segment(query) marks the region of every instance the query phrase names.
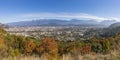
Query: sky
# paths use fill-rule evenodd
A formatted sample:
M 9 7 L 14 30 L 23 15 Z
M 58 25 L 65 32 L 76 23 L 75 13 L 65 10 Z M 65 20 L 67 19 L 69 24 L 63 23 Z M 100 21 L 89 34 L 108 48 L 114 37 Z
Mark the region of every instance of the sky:
M 69 19 L 67 20 L 72 19 L 82 19 L 87 20 L 92 19 L 97 21 L 110 20 L 115 20 L 120 21 L 120 0 L 0 0 L 0 22 L 3 23 L 16 22 L 20 21 L 24 21 L 40 19 Z

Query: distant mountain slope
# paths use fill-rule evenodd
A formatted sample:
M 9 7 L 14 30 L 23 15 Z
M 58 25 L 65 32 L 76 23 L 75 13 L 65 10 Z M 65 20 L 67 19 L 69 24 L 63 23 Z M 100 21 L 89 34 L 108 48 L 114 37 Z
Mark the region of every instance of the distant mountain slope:
M 120 22 L 116 22 L 118 23 L 114 23 L 110 25 L 111 28 L 116 27 L 120 27 Z
M 116 20 L 105 20 L 99 23 L 101 23 L 101 24 L 110 26 L 112 24 L 116 23 Z
M 9 27 L 8 26 L 4 24 L 0 23 L 0 35 L 7 34 L 7 32 L 3 29 L 5 28 Z
M 0 23 L 0 27 L 4 28 L 8 28 L 9 26 L 5 24 Z
M 3 27 L 5 25 L 1 23 L 0 22 L 0 27 Z
M 86 35 L 89 36 L 98 36 L 103 38 L 104 37 L 109 37 L 116 36 L 114 35 L 120 33 L 120 22 L 115 23 L 111 24 L 108 28 L 98 29 L 91 29 L 86 32 Z
M 108 21 L 107 19 L 106 21 L 98 22 L 94 20 L 77 20 L 77 19 L 71 19 L 71 20 L 60 20 L 60 19 L 39 19 L 39 20 L 32 20 L 32 21 L 21 21 L 21 22 L 13 22 L 13 23 L 8 23 L 8 25 L 10 25 L 10 26 L 69 26 L 72 25 L 73 27 L 74 25 L 78 25 L 78 26 L 107 26 L 110 25 L 110 24 L 115 23 L 113 21 Z M 108 22 L 107 21 L 108 21 Z

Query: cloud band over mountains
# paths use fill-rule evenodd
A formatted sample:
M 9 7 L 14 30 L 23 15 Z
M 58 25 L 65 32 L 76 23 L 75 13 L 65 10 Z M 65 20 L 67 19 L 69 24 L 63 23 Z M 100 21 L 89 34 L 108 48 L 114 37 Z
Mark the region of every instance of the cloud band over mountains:
M 104 20 L 116 20 L 120 21 L 118 20 L 120 19 L 111 17 L 109 18 L 101 17 L 89 14 L 83 13 L 30 13 L 26 14 L 22 14 L 13 16 L 7 19 L 14 21 L 13 22 L 21 21 L 25 21 L 29 20 L 27 21 L 31 20 L 44 19 L 59 19 L 63 20 L 66 19 L 64 20 L 76 19 L 89 20 L 103 21 Z

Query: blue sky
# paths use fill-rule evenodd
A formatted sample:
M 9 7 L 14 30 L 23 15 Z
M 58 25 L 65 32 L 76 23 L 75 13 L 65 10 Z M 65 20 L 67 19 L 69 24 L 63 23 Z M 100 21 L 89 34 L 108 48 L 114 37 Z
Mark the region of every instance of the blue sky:
M 49 19 L 49 18 L 53 19 L 93 19 L 98 21 L 107 20 L 107 19 L 112 20 L 112 19 L 119 20 L 120 18 L 120 0 L 0 0 L 0 22 L 4 23 L 13 22 L 28 20 L 41 19 L 46 19 L 44 18 Z

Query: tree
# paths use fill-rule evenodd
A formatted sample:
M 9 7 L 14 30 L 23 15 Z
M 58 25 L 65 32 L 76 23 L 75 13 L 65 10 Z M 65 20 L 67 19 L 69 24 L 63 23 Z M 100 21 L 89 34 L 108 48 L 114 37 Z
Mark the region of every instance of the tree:
M 42 40 L 42 44 L 37 48 L 36 49 L 39 54 L 42 54 L 47 56 L 49 58 L 47 59 L 53 60 L 57 60 L 58 48 L 56 41 L 52 38 L 45 38 Z
M 103 53 L 108 53 L 110 50 L 110 45 L 111 47 L 110 42 L 108 39 L 105 39 L 102 41 Z
M 93 42 L 91 47 L 93 52 L 100 53 L 102 52 L 102 45 L 99 43 L 94 42 L 94 44 Z
M 0 38 L 0 58 L 1 56 L 0 60 L 2 60 L 2 58 L 7 56 L 8 55 L 7 52 L 8 49 L 4 41 L 4 39 Z
M 30 54 L 32 54 L 36 47 L 35 43 L 34 42 L 30 40 L 31 41 L 27 41 L 25 44 L 25 53 Z

